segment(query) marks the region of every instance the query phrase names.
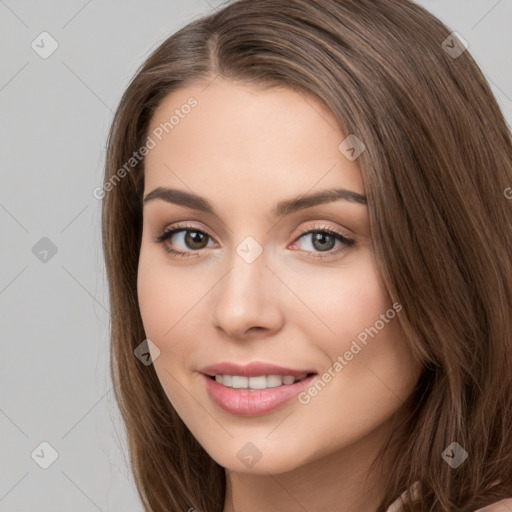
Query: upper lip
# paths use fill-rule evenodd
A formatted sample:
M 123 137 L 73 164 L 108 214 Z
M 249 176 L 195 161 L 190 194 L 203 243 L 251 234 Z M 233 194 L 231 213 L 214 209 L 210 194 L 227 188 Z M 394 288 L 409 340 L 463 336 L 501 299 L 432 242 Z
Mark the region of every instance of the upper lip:
M 252 377 L 274 375 L 299 377 L 305 374 L 312 373 L 317 373 L 313 370 L 309 369 L 292 369 L 272 364 L 260 362 L 252 362 L 246 365 L 242 365 L 230 362 L 222 362 L 216 364 L 207 366 L 201 369 L 200 372 L 206 375 L 212 376 L 219 375 L 228 375 Z

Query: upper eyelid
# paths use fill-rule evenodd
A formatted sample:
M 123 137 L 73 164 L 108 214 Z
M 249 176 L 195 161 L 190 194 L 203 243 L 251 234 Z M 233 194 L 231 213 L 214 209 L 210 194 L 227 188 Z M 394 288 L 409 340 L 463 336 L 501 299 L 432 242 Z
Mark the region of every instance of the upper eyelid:
M 346 228 L 336 228 L 325 224 L 325 221 L 316 221 L 322 225 L 313 225 L 309 227 L 304 228 L 299 231 L 298 236 L 305 234 L 311 231 L 329 231 L 336 232 L 344 236 L 349 237 L 351 236 Z M 189 224 L 185 221 L 182 223 L 178 222 L 162 229 L 162 232 L 166 232 L 173 231 L 177 232 L 187 230 L 195 230 L 203 232 L 212 238 L 216 238 L 209 234 L 208 228 L 204 228 L 197 224 Z

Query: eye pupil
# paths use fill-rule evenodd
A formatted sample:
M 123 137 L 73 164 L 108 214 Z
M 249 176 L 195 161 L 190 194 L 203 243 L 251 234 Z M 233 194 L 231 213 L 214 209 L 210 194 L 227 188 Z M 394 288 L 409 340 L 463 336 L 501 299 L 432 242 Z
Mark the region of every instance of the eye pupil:
M 202 242 L 206 241 L 207 237 L 205 234 L 197 231 L 186 231 L 185 241 L 190 248 L 200 249 L 205 247 L 204 242 L 202 245 Z M 199 247 L 196 247 L 198 243 Z
M 313 245 L 316 249 L 329 251 L 334 247 L 335 241 L 335 237 L 324 232 L 313 232 Z M 321 243 L 318 247 L 317 242 Z M 327 248 L 325 245 L 323 244 L 327 244 Z M 326 241 L 327 238 L 327 243 Z

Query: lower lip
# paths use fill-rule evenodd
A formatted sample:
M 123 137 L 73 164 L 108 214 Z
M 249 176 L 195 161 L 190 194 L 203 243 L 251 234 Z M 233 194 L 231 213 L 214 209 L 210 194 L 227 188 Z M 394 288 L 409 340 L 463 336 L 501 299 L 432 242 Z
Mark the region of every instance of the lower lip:
M 225 411 L 234 415 L 250 417 L 263 415 L 275 411 L 288 402 L 309 386 L 316 376 L 312 375 L 305 379 L 290 385 L 284 385 L 277 387 L 260 390 L 230 388 L 222 385 L 204 374 L 201 374 L 205 382 L 207 392 L 212 401 Z

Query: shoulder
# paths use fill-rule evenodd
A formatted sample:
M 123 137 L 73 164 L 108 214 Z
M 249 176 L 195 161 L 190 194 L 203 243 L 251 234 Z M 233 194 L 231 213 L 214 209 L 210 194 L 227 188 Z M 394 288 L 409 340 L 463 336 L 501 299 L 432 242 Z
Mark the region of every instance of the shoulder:
M 512 498 L 508 499 L 505 499 L 490 505 L 484 508 L 479 509 L 474 512 L 511 512 L 512 510 Z

